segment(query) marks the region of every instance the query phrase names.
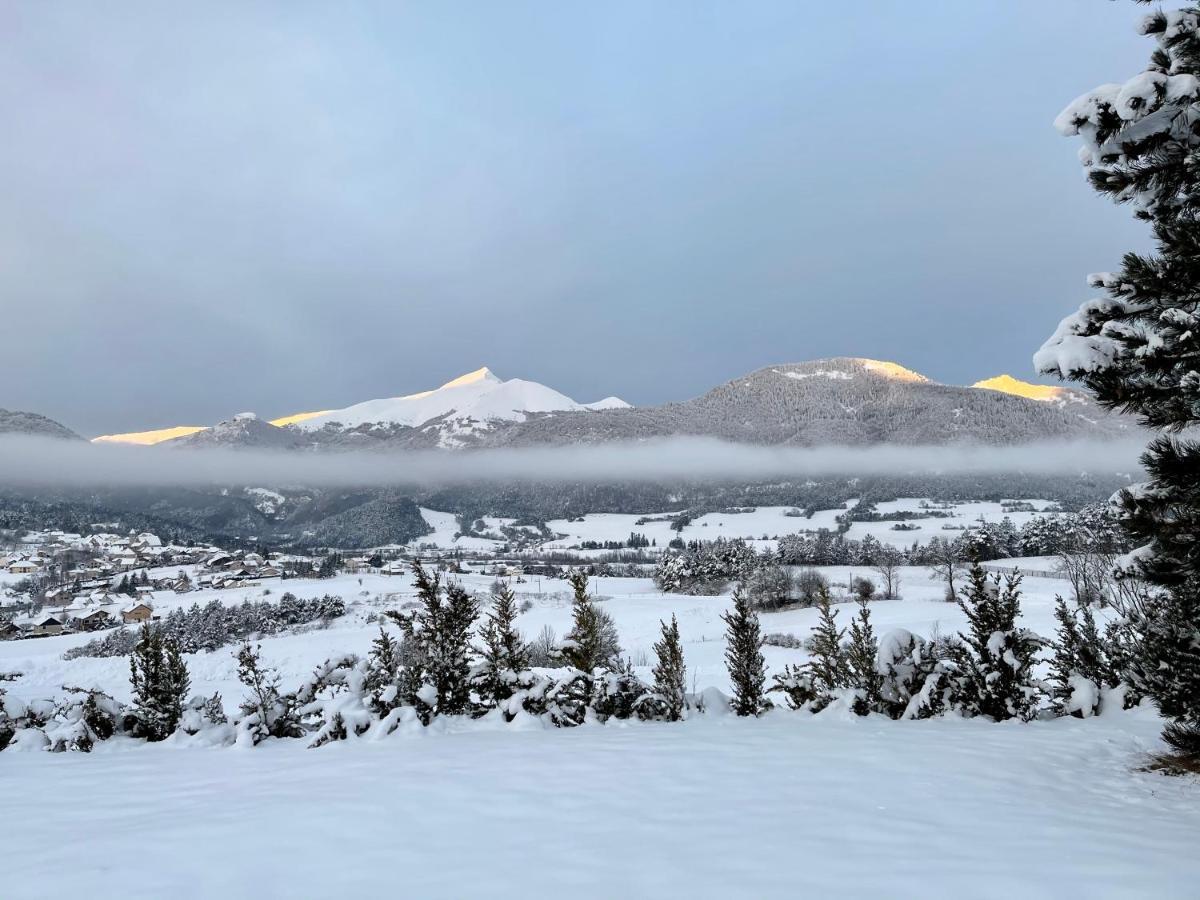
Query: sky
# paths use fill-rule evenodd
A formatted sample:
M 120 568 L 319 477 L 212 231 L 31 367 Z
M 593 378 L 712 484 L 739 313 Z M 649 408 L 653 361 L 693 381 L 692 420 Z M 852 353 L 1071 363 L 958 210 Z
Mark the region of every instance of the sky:
M 874 0 L 870 3 L 545 2 L 137 3 L 0 2 L 0 407 L 38 411 L 87 434 L 214 422 L 248 409 L 270 417 L 424 390 L 486 364 L 502 377 L 538 380 L 583 402 L 614 394 L 639 405 L 686 398 L 765 365 L 842 355 L 892 359 L 939 381 L 963 384 L 1003 372 L 1034 380 L 1030 357 L 1059 321 L 1090 295 L 1085 275 L 1118 267 L 1122 252 L 1149 246 L 1144 227 L 1086 187 L 1073 143 L 1052 130 L 1053 115 L 1081 92 L 1140 72 L 1152 46 L 1133 32 L 1144 7 L 1100 0 Z

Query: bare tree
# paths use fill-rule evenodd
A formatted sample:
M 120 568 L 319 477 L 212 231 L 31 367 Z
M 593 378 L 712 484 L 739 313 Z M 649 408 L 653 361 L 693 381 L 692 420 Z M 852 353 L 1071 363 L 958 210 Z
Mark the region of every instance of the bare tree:
M 1070 582 L 1076 601 L 1086 604 L 1110 602 L 1118 588 L 1114 574 L 1125 548 L 1124 537 L 1116 520 L 1106 508 L 1093 505 L 1062 521 L 1057 538 L 1058 571 Z
M 929 557 L 932 561 L 929 565 L 930 573 L 947 583 L 947 600 L 953 603 L 957 596 L 955 578 L 964 573 L 967 567 L 964 562 L 961 542 L 957 540 L 948 540 L 935 536 L 929 543 L 927 550 Z
M 883 546 L 873 554 L 871 562 L 872 569 L 880 576 L 882 583 L 882 598 L 887 600 L 898 599 L 901 580 L 899 570 L 904 558 L 902 553 L 892 546 Z

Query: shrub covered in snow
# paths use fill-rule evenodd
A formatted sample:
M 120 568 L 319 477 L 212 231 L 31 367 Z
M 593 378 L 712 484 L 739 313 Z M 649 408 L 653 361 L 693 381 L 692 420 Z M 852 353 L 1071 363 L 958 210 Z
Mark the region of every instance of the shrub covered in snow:
M 65 696 L 57 700 L 35 700 L 27 703 L 10 696 L 0 686 L 0 749 L 89 752 L 96 744 L 126 730 L 131 720 L 127 708 L 99 690 L 64 687 Z

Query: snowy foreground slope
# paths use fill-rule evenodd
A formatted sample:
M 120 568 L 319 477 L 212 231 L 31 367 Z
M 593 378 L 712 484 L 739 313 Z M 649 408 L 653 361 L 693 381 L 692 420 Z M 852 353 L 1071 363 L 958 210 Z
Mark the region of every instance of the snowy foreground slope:
M 0 896 L 7 900 L 85 896 L 134 898 L 409 897 L 730 897 L 1195 898 L 1200 870 L 1193 843 L 1200 830 L 1200 782 L 1140 771 L 1160 745 L 1158 716 L 1150 709 L 1023 724 L 947 718 L 915 722 L 777 710 L 754 722 L 721 714 L 714 703 L 709 711 L 680 724 L 621 722 L 559 730 L 451 720 L 400 731 L 380 741 L 357 740 L 308 751 L 302 741 L 271 741 L 251 750 L 113 740 L 89 754 L 0 753 L 0 794 L 7 827 L 0 845 Z M 635 664 L 645 660 L 662 616 L 678 615 L 691 682 L 726 690 L 722 613 L 730 598 L 661 595 L 644 579 L 593 580 Z M 290 687 L 336 651 L 364 652 L 376 628 L 367 617 L 409 599 L 408 578 L 367 575 L 285 583 L 299 596 L 341 593 L 351 611 L 329 629 L 263 639 L 262 654 Z M 61 660 L 61 652 L 85 636 L 0 643 L 0 670 L 26 672 L 9 690 L 24 698 L 54 694 L 64 684 L 97 685 L 124 700 L 129 696 L 125 658 Z M 903 600 L 871 604 L 878 632 L 901 626 L 925 635 L 961 628 L 961 616 L 924 569 L 903 572 Z M 547 624 L 562 636 L 571 615 L 561 582 L 532 580 L 513 585 L 533 605 L 518 624 L 531 637 Z M 243 694 L 230 652 L 188 655 L 194 693 L 222 692 L 229 712 Z M 1062 582 L 1034 577 L 1026 581 L 1024 622 L 1042 634 L 1052 634 L 1051 603 Z M 816 618 L 812 609 L 762 615 L 763 631 L 806 635 Z M 278 598 L 279 587 L 264 598 L 261 589 L 193 592 L 176 603 Z M 772 671 L 805 658 L 802 650 L 763 648 Z M 469 588 L 484 591 L 491 578 L 465 576 Z M 846 569 L 825 569 L 832 581 L 845 582 Z
M 9 829 L 3 842 L 4 896 L 10 900 L 75 896 L 143 898 L 406 897 L 728 897 L 1194 898 L 1200 867 L 1191 847 L 1200 828 L 1200 790 L 1182 780 L 1129 771 L 1159 727 L 1150 715 L 1134 714 L 1096 721 L 996 726 L 976 721 L 896 722 L 809 718 L 781 712 L 752 723 L 725 716 L 682 723 L 528 732 L 431 733 L 374 745 L 333 745 L 315 752 L 279 743 L 250 752 L 163 747 L 87 755 L 6 754 L 0 764 Z

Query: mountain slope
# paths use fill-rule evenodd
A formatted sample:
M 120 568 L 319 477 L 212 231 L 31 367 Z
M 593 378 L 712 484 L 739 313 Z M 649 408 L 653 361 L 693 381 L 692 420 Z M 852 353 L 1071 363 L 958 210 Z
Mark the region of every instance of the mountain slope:
M 943 385 L 894 362 L 843 357 L 763 368 L 715 388 L 695 399 L 636 409 L 614 397 L 586 405 L 538 383 L 520 379 L 502 380 L 484 367 L 430 391 L 363 402 L 342 409 L 285 417 L 268 423 L 246 415 L 168 442 L 172 445 L 336 449 L 453 449 L 470 447 L 587 444 L 686 435 L 770 445 L 983 443 L 1004 445 L 1039 440 L 1112 437 L 1136 427 L 1132 419 L 1104 410 L 1086 392 L 1028 383 L 1004 375 L 965 387 Z
M 240 448 L 293 449 L 302 445 L 299 437 L 291 428 L 281 428 L 258 418 L 254 413 L 240 413 L 231 419 L 200 431 L 164 442 L 164 446 L 181 447 L 217 447 Z
M 12 434 L 41 436 L 72 440 L 83 440 L 79 435 L 59 422 L 35 413 L 0 409 L 0 435 Z
M 1130 427 L 1130 421 L 1096 407 L 1081 417 L 1066 407 L 989 390 L 943 385 L 896 364 L 856 358 L 835 358 L 764 368 L 719 386 L 694 400 L 660 406 L 535 418 L 500 429 L 488 437 L 487 444 L 520 446 L 634 440 L 675 435 L 699 435 L 755 444 L 808 445 L 831 444 L 860 445 L 891 443 L 908 445 L 959 443 L 1011 444 L 1038 440 L 1117 436 Z

